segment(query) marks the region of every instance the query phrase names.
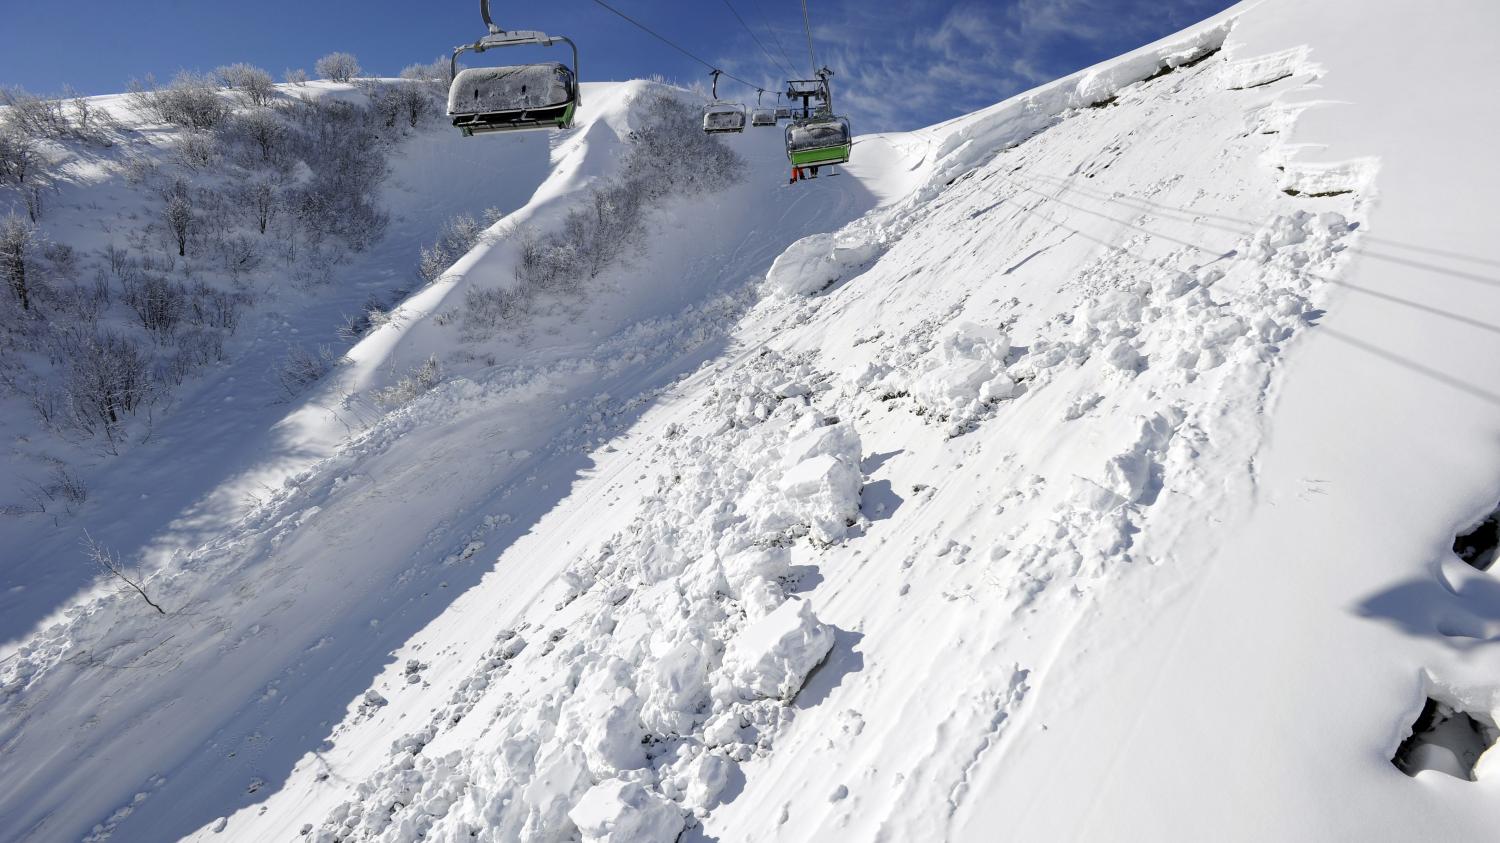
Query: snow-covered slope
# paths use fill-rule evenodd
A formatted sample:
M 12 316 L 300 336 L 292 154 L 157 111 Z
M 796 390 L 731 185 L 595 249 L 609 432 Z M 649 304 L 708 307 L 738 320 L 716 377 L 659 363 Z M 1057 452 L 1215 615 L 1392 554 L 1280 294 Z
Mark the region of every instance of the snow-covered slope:
M 1390 762 L 1430 698 L 1493 730 L 1500 668 L 1489 649 L 1500 607 L 1491 575 L 1460 563 L 1449 547 L 1499 501 L 1499 256 L 1480 200 L 1500 187 L 1478 123 L 1494 61 L 1484 43 L 1500 15 L 1475 3 L 1431 3 L 1417 29 L 1400 3 L 1265 1 L 984 111 L 915 133 L 861 138 L 847 174 L 789 187 L 774 131 L 733 138 L 749 173 L 725 193 L 667 202 L 636 252 L 602 274 L 588 293 L 480 346 L 458 338 L 451 313 L 468 291 L 512 283 L 514 238 L 481 245 L 355 348 L 333 384 L 275 428 L 285 441 L 331 448 L 233 524 L 165 564 L 148 585 L 170 613 L 158 618 L 124 596 L 95 597 L 29 637 L 0 670 L 0 825 L 18 839 L 576 840 L 1247 839 L 1484 838 L 1498 819 L 1492 758 L 1481 758 L 1473 782 L 1430 769 L 1409 777 Z M 553 172 L 510 221 L 546 229 L 615 165 L 642 83 L 585 88 L 586 121 L 551 150 Z M 388 386 L 435 354 L 449 378 L 411 403 L 351 432 L 326 409 Z

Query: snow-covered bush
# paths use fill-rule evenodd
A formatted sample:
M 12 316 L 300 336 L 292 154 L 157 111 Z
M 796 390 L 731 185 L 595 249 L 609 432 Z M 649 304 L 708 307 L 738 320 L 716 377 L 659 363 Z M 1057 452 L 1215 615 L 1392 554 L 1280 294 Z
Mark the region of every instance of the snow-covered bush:
M 263 167 L 283 171 L 291 167 L 291 142 L 289 129 L 285 120 L 270 108 L 256 108 L 232 116 L 219 127 L 216 136 L 223 147 L 239 152 L 233 159 L 241 166 L 249 168 Z
M 245 63 L 237 63 L 217 68 L 214 73 L 220 84 L 227 88 L 238 92 L 253 106 L 266 106 L 275 94 L 274 82 L 269 73 L 253 65 Z
M 280 188 L 270 180 L 265 178 L 254 178 L 230 188 L 232 197 L 249 216 L 258 233 L 265 234 L 268 228 L 276 219 L 282 208 L 283 200 Z
M 440 56 L 429 63 L 408 65 L 400 72 L 400 78 L 411 81 L 440 84 L 446 87 L 449 81 L 450 59 Z
M 164 198 L 164 203 L 161 213 L 167 234 L 175 246 L 179 257 L 186 256 L 187 245 L 194 229 L 195 219 L 193 204 L 188 190 L 184 187 L 170 191 Z
M 671 193 L 693 195 L 721 190 L 740 178 L 744 170 L 743 159 L 717 138 L 702 131 L 700 110 L 663 91 L 654 91 L 637 99 L 631 108 L 635 119 L 622 166 L 625 177 L 650 196 L 658 197 Z M 660 177 L 662 161 L 677 162 L 670 179 Z
M 91 435 L 102 435 L 113 445 L 117 442 L 124 417 L 148 403 L 151 393 L 147 356 L 134 340 L 109 330 L 66 332 L 62 338 L 66 356 L 65 392 L 71 421 L 80 430 Z
M 403 81 L 395 84 L 383 83 L 360 83 L 366 89 L 370 102 L 370 107 L 377 116 L 381 126 L 388 130 L 403 125 L 416 129 L 426 118 L 438 112 L 436 91 L 432 86 L 417 82 Z
M 31 290 L 33 282 L 30 276 L 35 253 L 39 245 L 39 238 L 34 225 L 12 212 L 0 221 L 0 274 L 4 279 L 8 289 L 23 311 L 31 308 Z
M 432 355 L 422 364 L 412 370 L 393 386 L 377 391 L 374 395 L 376 402 L 388 408 L 403 406 L 430 390 L 440 382 L 442 377 L 440 362 L 436 355 Z
M 296 69 L 286 69 L 283 73 L 283 78 L 285 82 L 293 85 L 299 87 L 305 86 L 308 80 L 308 76 L 305 70 L 298 68 Z
M 214 135 L 200 132 L 187 132 L 178 139 L 174 151 L 174 161 L 181 167 L 195 173 L 214 167 L 220 156 L 219 146 Z
M 470 287 L 465 290 L 462 325 L 463 335 L 468 339 L 479 339 L 490 335 L 500 324 L 517 316 L 524 312 L 526 303 L 524 291 L 512 287 L 489 288 Z
M 481 241 L 487 223 L 492 225 L 496 217 L 490 216 L 483 225 L 468 214 L 460 214 L 447 221 L 433 246 L 422 248 L 417 273 L 422 283 L 429 283 L 438 279 L 452 263 L 465 254 Z
M 194 327 L 216 329 L 232 334 L 238 326 L 241 310 L 253 303 L 253 297 L 247 292 L 225 292 L 200 281 L 188 288 L 189 299 L 185 316 Z
M 324 56 L 315 62 L 315 72 L 322 78 L 337 82 L 348 82 L 361 73 L 361 68 L 356 58 L 353 54 L 345 52 L 336 52 Z
M 312 176 L 287 193 L 288 203 L 311 243 L 330 236 L 341 239 L 358 252 L 383 235 L 389 217 L 375 205 L 375 191 L 388 173 L 382 138 L 374 129 L 371 109 L 338 100 L 303 101 L 288 112 L 297 133 L 297 150 Z
M 39 155 L 33 140 L 25 134 L 8 126 L 0 125 L 0 184 L 8 183 L 18 185 L 24 184 L 28 175 L 34 171 L 40 162 Z
M 218 85 L 213 78 L 183 71 L 165 88 L 159 88 L 152 76 L 148 74 L 144 81 L 131 80 L 129 101 L 134 107 L 163 122 L 198 130 L 214 129 L 230 112 L 229 104 L 219 95 Z
M 138 317 L 143 328 L 156 336 L 168 336 L 174 333 L 187 308 L 188 296 L 186 288 L 161 276 L 144 273 L 133 273 L 125 279 L 123 300 Z
M 19 87 L 0 88 L 0 105 L 7 106 L 3 116 L 3 124 L 11 130 L 31 138 L 61 139 L 70 133 L 70 123 L 62 100 L 37 96 Z
M 336 357 L 328 346 L 322 346 L 315 352 L 296 346 L 292 346 L 277 369 L 277 381 L 288 395 L 294 397 L 308 386 L 322 378 L 332 368 L 336 361 Z

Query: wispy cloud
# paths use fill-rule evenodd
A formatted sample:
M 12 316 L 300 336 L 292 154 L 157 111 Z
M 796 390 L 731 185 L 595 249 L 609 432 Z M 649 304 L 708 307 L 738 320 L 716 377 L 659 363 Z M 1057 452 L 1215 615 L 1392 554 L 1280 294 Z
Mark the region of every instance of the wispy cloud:
M 858 131 L 913 129 L 981 108 L 1049 80 L 1170 33 L 1228 6 L 1228 0 L 947 0 L 914 0 L 882 6 L 863 0 L 813 0 L 814 40 L 818 61 L 835 69 L 834 87 L 837 109 L 849 114 Z M 774 55 L 778 40 L 802 74 L 809 63 L 799 10 L 795 18 L 771 21 L 761 36 Z M 744 51 L 725 68 L 751 79 L 776 78 L 779 71 L 747 37 Z

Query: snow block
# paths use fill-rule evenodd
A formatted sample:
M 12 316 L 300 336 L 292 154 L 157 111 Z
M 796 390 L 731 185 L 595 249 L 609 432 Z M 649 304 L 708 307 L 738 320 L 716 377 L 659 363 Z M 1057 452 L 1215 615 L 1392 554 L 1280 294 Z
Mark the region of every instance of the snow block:
M 810 672 L 825 659 L 835 641 L 833 629 L 819 621 L 806 601 L 792 597 L 765 617 L 741 630 L 727 648 L 724 664 L 735 688 L 747 699 L 770 698 L 790 702 L 800 690 Z
M 868 263 L 880 253 L 881 248 L 879 244 L 866 241 L 856 236 L 821 233 L 803 238 L 793 243 L 774 261 L 767 275 L 767 282 L 774 291 L 793 297 L 810 295 L 820 291 L 842 278 L 846 270 Z
M 822 233 L 803 238 L 793 243 L 774 261 L 767 275 L 767 282 L 773 290 L 788 296 L 804 296 L 820 291 L 840 278 L 841 268 L 833 256 L 834 239 L 832 234 Z
M 826 544 L 831 543 L 843 537 L 851 520 L 857 518 L 863 477 L 860 469 L 846 458 L 831 454 L 820 454 L 802 461 L 786 471 L 780 480 L 779 488 L 793 504 L 800 520 L 807 522 L 812 539 Z
M 921 364 L 923 371 L 912 383 L 911 394 L 923 405 L 951 419 L 964 419 L 978 414 L 983 405 L 1012 397 L 1016 385 L 1006 372 L 1006 359 L 1010 349 L 1009 337 L 998 329 L 969 322 L 960 322 L 946 329 Z
M 678 838 L 684 827 L 683 813 L 669 801 L 647 790 L 638 783 L 612 779 L 593 786 L 569 812 L 568 816 L 578 828 L 585 843 L 671 843 Z

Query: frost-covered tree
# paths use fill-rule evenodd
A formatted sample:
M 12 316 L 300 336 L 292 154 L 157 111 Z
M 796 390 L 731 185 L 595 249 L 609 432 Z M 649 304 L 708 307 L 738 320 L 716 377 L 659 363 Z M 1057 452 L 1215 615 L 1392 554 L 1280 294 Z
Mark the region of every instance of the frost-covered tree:
M 265 106 L 275 94 L 274 82 L 270 74 L 258 67 L 245 63 L 237 63 L 217 68 L 213 74 L 224 87 L 239 92 L 252 106 Z
M 31 223 L 12 212 L 0 221 L 0 275 L 4 276 L 7 286 L 23 310 L 29 310 L 31 306 L 31 282 L 28 277 L 39 241 L 38 233 Z
M 246 142 L 257 151 L 260 163 L 271 164 L 277 163 L 281 157 L 282 148 L 286 140 L 287 128 L 282 119 L 269 109 L 260 108 L 237 116 L 226 122 L 224 134 L 229 137 Z
M 67 366 L 65 385 L 68 406 L 74 425 L 89 435 L 104 435 L 112 446 L 116 443 L 126 414 L 132 414 L 150 399 L 149 359 L 134 340 L 107 330 L 95 332 L 77 332 L 64 338 L 62 343 Z
M 361 74 L 361 68 L 356 58 L 353 54 L 345 52 L 335 52 L 318 59 L 315 65 L 315 70 L 320 77 L 334 82 L 348 82 Z
M 284 81 L 295 86 L 300 87 L 304 86 L 308 80 L 308 75 L 304 69 L 297 68 L 284 70 L 283 77 Z
M 251 218 L 260 234 L 265 234 L 269 226 L 275 219 L 280 209 L 280 194 L 275 185 L 266 179 L 258 178 L 247 183 L 238 189 L 238 198 L 250 212 Z
M 163 220 L 177 248 L 178 257 L 186 256 L 186 247 L 194 222 L 193 206 L 186 190 L 174 190 L 167 196 L 163 210 Z
M 132 80 L 129 85 L 130 95 L 128 100 L 132 106 L 163 122 L 200 130 L 214 129 L 230 112 L 230 108 L 220 95 L 217 81 L 211 77 L 182 71 L 167 88 L 159 88 L 152 76 L 148 74 L 144 81 Z
M 0 104 L 7 107 L 0 120 L 9 129 L 32 138 L 61 138 L 69 133 L 70 125 L 62 100 L 41 97 L 30 93 L 19 87 L 0 88 Z
M 447 84 L 450 70 L 450 59 L 440 56 L 429 63 L 409 65 L 401 71 L 400 76 L 403 80 L 419 82 Z
M 27 176 L 34 170 L 38 161 L 38 154 L 35 143 L 26 135 L 9 127 L 0 126 L 0 183 L 24 184 Z

